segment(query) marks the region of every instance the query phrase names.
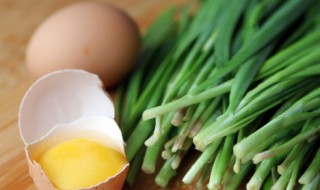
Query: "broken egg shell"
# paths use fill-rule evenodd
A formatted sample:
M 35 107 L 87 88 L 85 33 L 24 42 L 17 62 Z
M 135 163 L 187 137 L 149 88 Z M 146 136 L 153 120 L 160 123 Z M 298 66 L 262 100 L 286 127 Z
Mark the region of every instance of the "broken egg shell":
M 77 121 L 73 122 L 69 124 L 61 124 L 56 126 L 44 136 L 39 140 L 33 143 L 26 146 L 26 155 L 30 174 L 36 184 L 37 188 L 42 189 L 50 189 L 54 190 L 55 188 L 52 184 L 39 164 L 34 160 L 38 160 L 43 153 L 47 150 L 56 145 L 69 140 L 80 138 L 91 139 L 107 147 L 110 147 L 116 150 L 124 156 L 125 156 L 124 150 L 124 146 L 121 133 L 117 125 L 113 119 L 106 117 L 90 117 L 86 118 L 83 118 Z M 120 172 L 115 175 L 110 177 L 104 181 L 91 187 L 86 189 L 120 190 L 124 183 L 129 167 L 129 163 L 127 163 Z
M 63 70 L 51 73 L 42 77 L 32 85 L 25 95 L 20 106 L 19 115 L 19 128 L 21 137 L 26 146 L 25 149 L 29 171 L 36 185 L 40 189 L 56 189 L 45 174 L 41 167 L 36 161 L 46 150 L 62 142 L 76 138 L 86 138 L 94 140 L 108 147 L 115 149 L 125 156 L 124 149 L 124 144 L 121 132 L 114 119 L 114 106 L 107 93 L 103 90 L 102 83 L 97 76 L 86 71 L 73 69 L 71 70 Z M 130 165 L 126 164 L 120 172 L 104 181 L 87 189 L 121 189 Z
M 43 136 L 57 124 L 69 123 L 84 117 L 93 116 L 105 116 L 113 118 L 115 113 L 113 104 L 104 89 L 101 81 L 97 75 L 81 70 L 72 69 L 70 70 L 63 70 L 51 73 L 42 77 L 33 84 L 26 93 L 21 103 L 19 113 L 19 128 L 22 140 L 26 144 L 31 143 L 39 139 Z

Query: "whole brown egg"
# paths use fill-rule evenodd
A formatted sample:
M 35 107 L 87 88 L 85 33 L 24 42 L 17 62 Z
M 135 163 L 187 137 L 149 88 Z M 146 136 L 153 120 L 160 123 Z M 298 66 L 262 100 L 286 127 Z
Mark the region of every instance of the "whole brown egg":
M 119 9 L 109 4 L 97 2 L 81 2 L 64 8 L 51 16 L 35 31 L 28 45 L 26 53 L 26 64 L 32 75 L 39 77 L 53 71 L 64 69 L 82 69 L 97 74 L 102 80 L 107 88 L 115 85 L 120 81 L 134 68 L 139 50 L 140 42 L 140 37 L 138 29 L 135 23 L 129 16 Z

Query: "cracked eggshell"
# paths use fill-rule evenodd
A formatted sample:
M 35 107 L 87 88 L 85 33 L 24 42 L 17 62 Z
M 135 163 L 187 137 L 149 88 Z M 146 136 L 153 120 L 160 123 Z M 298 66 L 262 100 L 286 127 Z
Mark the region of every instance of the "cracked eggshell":
M 21 137 L 25 145 L 26 156 L 30 174 L 38 188 L 48 190 L 55 189 L 37 161 L 44 152 L 52 147 L 65 141 L 80 138 L 85 138 L 94 140 L 106 146 L 116 150 L 125 156 L 124 144 L 121 132 L 114 119 L 114 107 L 112 102 L 102 88 L 102 83 L 96 75 L 80 70 L 63 70 L 46 75 L 41 78 L 32 85 L 25 95 L 20 105 L 19 118 L 19 128 Z M 126 164 L 120 172 L 104 181 L 87 189 L 110 189 L 114 190 L 121 189 L 126 177 L 130 164 Z

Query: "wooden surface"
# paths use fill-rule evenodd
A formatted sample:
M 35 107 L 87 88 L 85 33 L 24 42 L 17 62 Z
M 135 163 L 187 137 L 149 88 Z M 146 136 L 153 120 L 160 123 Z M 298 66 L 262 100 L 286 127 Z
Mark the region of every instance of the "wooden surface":
M 28 173 L 24 152 L 24 146 L 20 138 L 17 121 L 19 115 L 17 115 L 20 102 L 23 95 L 34 80 L 28 73 L 24 64 L 24 54 L 26 46 L 31 35 L 37 26 L 48 16 L 56 10 L 66 5 L 76 2 L 75 0 L 0 0 L 0 190 L 21 190 L 25 189 L 32 190 L 36 189 Z M 143 32 L 153 19 L 163 10 L 173 4 L 182 5 L 186 0 L 115 0 L 109 1 L 126 10 L 137 22 Z M 141 174 L 135 187 L 129 189 L 152 189 L 154 190 L 159 189 L 154 184 L 150 176 Z M 170 184 L 169 189 L 192 189 L 191 187 L 181 187 L 181 184 L 176 180 Z

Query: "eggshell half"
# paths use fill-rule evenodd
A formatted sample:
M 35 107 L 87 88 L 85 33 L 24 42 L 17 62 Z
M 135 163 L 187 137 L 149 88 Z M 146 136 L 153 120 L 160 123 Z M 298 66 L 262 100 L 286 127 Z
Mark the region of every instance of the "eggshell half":
M 61 124 L 57 125 L 43 137 L 37 141 L 33 143 L 26 146 L 26 155 L 28 163 L 30 174 L 36 184 L 37 188 L 42 189 L 56 189 L 52 184 L 39 164 L 34 160 L 38 160 L 43 153 L 47 150 L 56 145 L 66 141 L 74 139 L 81 138 L 91 139 L 100 143 L 108 147 L 112 147 L 119 152 L 124 155 L 124 149 L 122 136 L 118 126 L 113 119 L 106 117 L 87 117 L 76 121 L 69 124 Z M 87 189 L 120 190 L 123 185 L 129 168 L 129 164 L 126 164 L 121 171 L 117 174 L 107 179 L 106 180 Z
M 25 144 L 31 143 L 39 139 L 43 136 L 57 124 L 69 123 L 83 117 L 94 116 L 104 116 L 114 118 L 115 111 L 113 103 L 103 89 L 101 80 L 99 79 L 97 75 L 81 70 L 61 70 L 44 76 L 35 82 L 29 89 L 21 102 L 19 114 L 19 126 L 21 137 Z

